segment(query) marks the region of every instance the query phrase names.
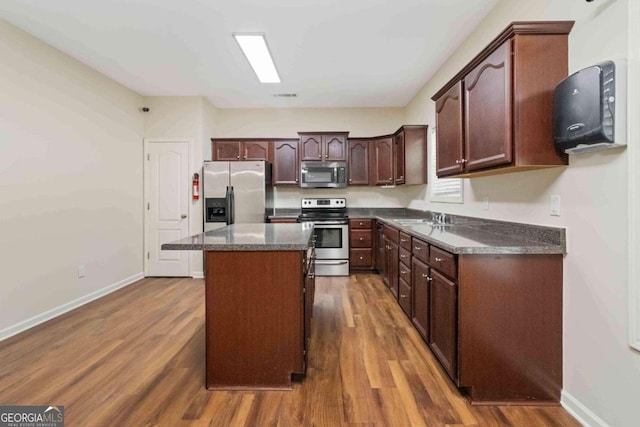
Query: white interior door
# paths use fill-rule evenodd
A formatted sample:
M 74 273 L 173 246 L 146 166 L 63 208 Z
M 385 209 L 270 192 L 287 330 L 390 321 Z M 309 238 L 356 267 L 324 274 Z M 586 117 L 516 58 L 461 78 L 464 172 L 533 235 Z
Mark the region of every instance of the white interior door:
M 147 223 L 146 232 L 146 272 L 147 276 L 189 276 L 189 260 L 188 251 L 164 251 L 160 249 L 162 244 L 188 237 L 189 223 L 188 215 L 190 191 L 189 160 L 189 143 L 185 141 L 147 141 L 147 160 L 145 169 L 146 187 L 145 195 L 146 219 Z

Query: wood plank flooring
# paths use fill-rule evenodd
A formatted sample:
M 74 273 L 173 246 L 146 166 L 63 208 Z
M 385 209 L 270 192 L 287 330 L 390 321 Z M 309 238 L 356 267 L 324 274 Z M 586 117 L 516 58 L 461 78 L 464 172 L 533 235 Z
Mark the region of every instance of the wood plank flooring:
M 200 279 L 145 279 L 38 327 L 0 343 L 0 404 L 64 405 L 67 426 L 439 426 L 580 426 L 565 410 L 558 406 L 472 406 L 457 391 L 377 275 L 361 274 L 345 278 L 317 278 L 308 376 L 291 391 L 233 392 L 207 391 L 204 387 L 204 281 Z

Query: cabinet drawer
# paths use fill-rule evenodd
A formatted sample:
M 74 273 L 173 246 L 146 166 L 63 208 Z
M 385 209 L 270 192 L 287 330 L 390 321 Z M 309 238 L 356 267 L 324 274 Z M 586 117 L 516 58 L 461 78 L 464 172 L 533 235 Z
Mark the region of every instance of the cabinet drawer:
M 407 249 L 405 250 L 411 251 L 412 249 L 412 240 L 411 236 L 403 232 L 399 232 L 399 239 L 400 245 L 401 247 Z
M 407 263 L 403 262 L 402 261 L 399 265 L 399 275 L 400 279 L 404 280 L 409 286 L 412 286 L 411 265 L 408 260 Z
M 410 265 L 411 261 L 411 252 L 401 247 L 400 249 L 399 247 L 399 261 L 404 263 L 406 265 Z
M 356 229 L 352 229 L 350 232 L 350 246 L 356 248 L 368 248 L 372 247 L 372 230 Z
M 363 267 L 372 268 L 373 254 L 373 249 L 353 248 L 350 251 L 350 267 L 354 268 Z
M 444 274 L 451 278 L 456 279 L 457 275 L 457 270 L 456 259 L 455 255 L 434 246 L 432 246 L 430 250 L 429 264 L 434 268 Z
M 385 225 L 384 228 L 384 235 L 390 240 L 395 243 L 398 243 L 399 239 L 399 230 L 394 228 L 390 226 Z
M 413 238 L 412 247 L 412 252 L 414 256 L 428 264 L 429 261 L 429 245 L 425 242 L 419 239 Z
M 411 318 L 411 288 L 404 280 L 400 279 L 399 282 L 398 303 L 406 314 Z
M 373 225 L 373 220 L 371 219 L 350 219 L 349 224 L 351 229 L 371 229 Z

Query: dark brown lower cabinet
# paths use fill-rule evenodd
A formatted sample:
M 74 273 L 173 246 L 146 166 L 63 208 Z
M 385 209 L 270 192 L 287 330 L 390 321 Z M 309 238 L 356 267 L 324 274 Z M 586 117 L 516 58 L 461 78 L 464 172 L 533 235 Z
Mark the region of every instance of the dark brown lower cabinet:
M 413 307 L 412 314 L 412 323 L 426 342 L 429 342 L 429 294 L 431 278 L 429 274 L 429 267 L 414 256 L 412 259 L 412 282 L 413 294 L 412 303 Z
M 411 294 L 411 287 L 404 279 L 399 279 L 398 284 L 398 302 L 401 307 L 407 316 L 411 318 L 412 313 Z
M 310 318 L 305 319 L 305 313 L 310 317 L 313 300 L 312 291 L 304 288 L 313 287 L 310 276 L 305 277 L 306 251 L 206 251 L 205 296 L 206 317 L 205 322 L 206 350 L 206 388 L 211 389 L 268 389 L 292 387 L 292 374 L 305 373 L 305 353 L 306 339 L 310 334 Z
M 457 360 L 457 284 L 431 268 L 431 286 L 429 296 L 429 345 L 443 367 L 456 384 L 458 383 Z
M 463 254 L 457 255 L 413 237 L 411 256 L 407 250 L 395 243 L 398 230 L 386 225 L 378 238 L 384 233 L 384 281 L 444 369 L 460 389 L 473 403 L 488 404 L 546 404 L 559 402 L 562 385 L 562 298 L 563 256 L 559 254 L 507 254 L 503 255 Z M 411 258 L 410 268 L 402 262 Z
M 385 259 L 386 251 L 384 236 L 384 226 L 382 223 L 378 223 L 376 227 L 376 255 L 375 259 L 376 269 L 381 276 L 386 277 L 385 273 L 386 257 Z

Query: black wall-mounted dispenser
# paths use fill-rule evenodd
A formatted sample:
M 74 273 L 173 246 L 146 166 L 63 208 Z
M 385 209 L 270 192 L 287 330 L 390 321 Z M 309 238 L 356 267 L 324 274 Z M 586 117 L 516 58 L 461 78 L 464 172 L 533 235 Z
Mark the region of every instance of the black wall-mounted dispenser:
M 567 77 L 556 86 L 554 94 L 553 119 L 554 140 L 558 149 L 567 153 L 578 153 L 595 151 L 623 146 L 626 144 L 626 81 L 624 61 L 606 61 L 583 69 Z

